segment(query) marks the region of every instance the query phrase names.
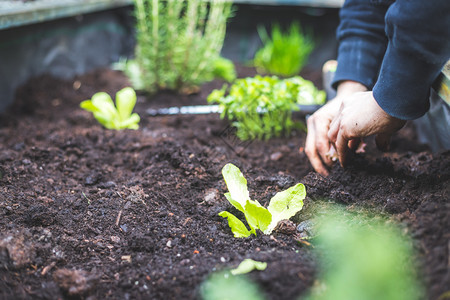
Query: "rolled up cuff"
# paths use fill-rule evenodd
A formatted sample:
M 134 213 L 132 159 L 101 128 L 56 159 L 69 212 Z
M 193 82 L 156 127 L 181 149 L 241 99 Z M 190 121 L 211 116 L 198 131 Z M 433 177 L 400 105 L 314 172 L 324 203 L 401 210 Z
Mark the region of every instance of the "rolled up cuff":
M 431 63 L 425 61 L 408 52 L 403 52 L 389 44 L 388 48 L 385 55 L 377 82 L 373 89 L 373 96 L 382 109 L 391 116 L 404 120 L 410 120 L 418 118 L 425 114 L 429 108 L 429 94 L 432 83 L 438 75 L 445 62 L 441 64 Z
M 370 90 L 372 89 L 375 83 L 383 56 L 385 51 L 385 45 L 382 43 L 365 40 L 358 38 L 348 39 L 342 42 L 339 47 L 338 64 L 335 76 L 332 83 L 332 87 L 336 89 L 340 81 L 349 80 L 358 82 L 364 85 Z

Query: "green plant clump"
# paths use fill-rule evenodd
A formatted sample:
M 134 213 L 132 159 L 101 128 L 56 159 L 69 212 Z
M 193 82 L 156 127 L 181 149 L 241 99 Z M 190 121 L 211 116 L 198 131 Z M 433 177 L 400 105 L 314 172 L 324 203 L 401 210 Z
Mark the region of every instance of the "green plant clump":
M 263 77 L 258 75 L 253 78 L 238 79 L 233 83 L 229 89 L 229 94 L 225 96 L 228 86 L 224 85 L 222 89 L 213 91 L 208 97 L 208 102 L 213 103 L 218 103 L 222 112 L 221 118 L 227 117 L 228 119 L 233 120 L 233 126 L 237 128 L 236 134 L 241 140 L 264 139 L 266 140 L 274 136 L 280 136 L 283 132 L 288 136 L 293 128 L 304 128 L 304 124 L 292 121 L 292 112 L 300 110 L 298 105 L 306 105 L 323 104 L 326 99 L 326 95 L 324 91 L 317 90 L 312 82 L 304 79 L 300 76 L 284 79 L 280 79 L 275 76 L 267 76 Z
M 264 46 L 256 52 L 254 59 L 254 64 L 259 73 L 265 73 L 287 77 L 297 75 L 305 65 L 310 54 L 314 48 L 314 43 L 310 35 L 304 35 L 302 29 L 299 24 L 300 23 L 294 22 L 286 33 L 282 32 L 278 24 L 274 24 L 272 27 L 271 37 L 270 39 L 264 27 L 258 27 L 258 32 Z
M 132 113 L 134 107 L 136 103 L 136 93 L 132 88 L 126 87 L 116 93 L 116 106 L 108 94 L 104 92 L 95 93 L 90 100 L 86 100 L 80 103 L 80 107 L 92 113 L 99 123 L 108 129 L 113 129 L 117 130 L 126 129 L 132 129 L 137 130 L 139 127 L 140 116 L 136 113 Z
M 271 199 L 267 209 L 261 205 L 258 201 L 250 199 L 247 187 L 247 182 L 240 170 L 234 165 L 229 163 L 222 168 L 222 173 L 229 192 L 224 194 L 228 201 L 238 210 L 244 214 L 250 229 L 249 231 L 244 223 L 235 216 L 229 212 L 225 211 L 220 212 L 219 215 L 228 219 L 228 224 L 236 238 L 247 237 L 252 234 L 256 235 L 256 229 L 260 230 L 265 234 L 271 234 L 279 221 L 287 219 L 293 216 L 303 208 L 303 200 L 306 196 L 306 191 L 304 185 L 300 183 L 284 191 L 278 193 Z
M 216 62 L 219 57 L 225 34 L 227 21 L 231 14 L 231 1 L 219 0 L 204 1 L 200 0 L 135 0 L 135 11 L 137 22 L 137 44 L 135 55 L 141 73 L 140 77 L 146 91 L 152 93 L 160 89 L 169 89 L 187 92 L 195 90 L 197 86 L 214 78 Z

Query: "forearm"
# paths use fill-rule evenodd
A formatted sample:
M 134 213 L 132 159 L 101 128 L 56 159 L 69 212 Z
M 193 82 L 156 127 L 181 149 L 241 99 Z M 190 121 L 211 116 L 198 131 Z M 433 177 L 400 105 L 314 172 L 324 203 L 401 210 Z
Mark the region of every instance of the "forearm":
M 421 0 L 398 0 L 389 8 L 386 18 L 386 32 L 389 39 L 388 48 L 384 57 L 379 76 L 373 91 L 374 97 L 381 108 L 391 116 L 405 120 L 415 119 L 423 115 L 429 108 L 428 96 L 431 85 L 450 56 L 450 0 L 425 1 Z
M 340 81 L 337 87 L 337 91 L 336 96 L 339 97 L 343 97 L 348 96 L 357 92 L 363 92 L 368 90 L 366 86 L 358 82 L 350 80 Z
M 375 83 L 377 76 L 384 54 L 386 50 L 387 40 L 385 33 L 384 19 L 388 6 L 383 4 L 374 4 L 368 0 L 347 0 L 340 12 L 340 24 L 337 33 L 337 37 L 339 42 L 338 57 L 338 65 L 332 86 L 336 88 L 341 81 L 348 80 L 359 82 L 371 90 Z

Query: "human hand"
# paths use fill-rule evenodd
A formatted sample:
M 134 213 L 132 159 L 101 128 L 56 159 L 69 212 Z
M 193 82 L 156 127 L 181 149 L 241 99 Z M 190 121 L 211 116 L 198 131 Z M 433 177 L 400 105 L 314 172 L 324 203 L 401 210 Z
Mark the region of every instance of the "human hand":
M 396 131 L 402 128 L 406 122 L 391 116 L 385 112 L 378 104 L 371 92 L 360 92 L 344 98 L 342 102 L 338 113 L 331 123 L 328 133 L 328 139 L 334 145 L 341 165 L 344 167 L 347 161 L 349 150 L 354 150 L 359 144 L 361 138 L 373 135 L 376 135 L 376 146 L 382 150 L 387 150 L 389 146 L 391 135 Z
M 325 105 L 308 118 L 307 123 L 308 131 L 305 146 L 305 152 L 311 164 L 316 171 L 322 175 L 327 176 L 328 172 L 327 166 L 331 166 L 333 162 L 329 156 L 331 145 L 328 136 L 328 132 L 332 121 L 338 115 L 343 99 L 357 92 L 367 91 L 367 88 L 358 82 L 350 81 L 344 81 L 339 86 L 337 90 L 337 94 L 335 98 L 331 100 Z

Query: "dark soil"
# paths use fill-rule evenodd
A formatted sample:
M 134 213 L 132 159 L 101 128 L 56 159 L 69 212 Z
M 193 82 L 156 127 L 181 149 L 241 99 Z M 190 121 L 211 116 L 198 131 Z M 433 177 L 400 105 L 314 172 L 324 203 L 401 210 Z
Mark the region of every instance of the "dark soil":
M 102 128 L 89 113 L 79 109 L 79 103 L 101 90 L 112 94 L 129 84 L 121 73 L 108 70 L 99 70 L 67 81 L 45 76 L 32 80 L 18 90 L 15 104 L 0 120 L 0 299 L 59 299 L 63 298 L 118 299 L 194 299 L 198 297 L 199 284 L 213 271 L 237 266 L 245 257 L 268 262 L 267 271 L 251 273 L 250 278 L 255 281 L 270 299 L 293 299 L 307 292 L 317 278 L 318 263 L 313 249 L 296 241 L 292 232 L 276 232 L 271 236 L 260 236 L 234 240 L 225 220 L 218 216 L 218 212 L 231 208 L 223 195 L 225 187 L 220 170 L 226 163 L 231 162 L 239 166 L 248 180 L 251 195 L 265 203 L 276 192 L 302 181 L 307 187 L 306 209 L 321 199 L 329 199 L 352 208 L 359 207 L 383 213 L 402 225 L 413 237 L 418 254 L 419 272 L 427 288 L 428 299 L 436 299 L 450 288 L 449 256 L 450 224 L 450 152 L 432 154 L 415 140 L 414 128 L 410 124 L 396 135 L 389 153 L 376 152 L 373 141 L 369 140 L 367 153 L 356 156 L 353 164 L 344 170 L 337 164 L 326 179 L 313 172 L 304 153 L 297 150 L 304 145 L 305 133 L 296 131 L 290 138 L 277 138 L 267 142 L 242 143 L 235 139 L 227 122 L 214 115 L 147 117 L 144 112 L 148 108 L 206 103 L 205 98 L 211 90 L 223 84 L 217 81 L 204 85 L 199 94 L 186 96 L 163 91 L 150 99 L 140 94 L 136 110 L 142 117 L 139 130 L 112 131 Z M 252 70 L 241 69 L 241 75 Z

